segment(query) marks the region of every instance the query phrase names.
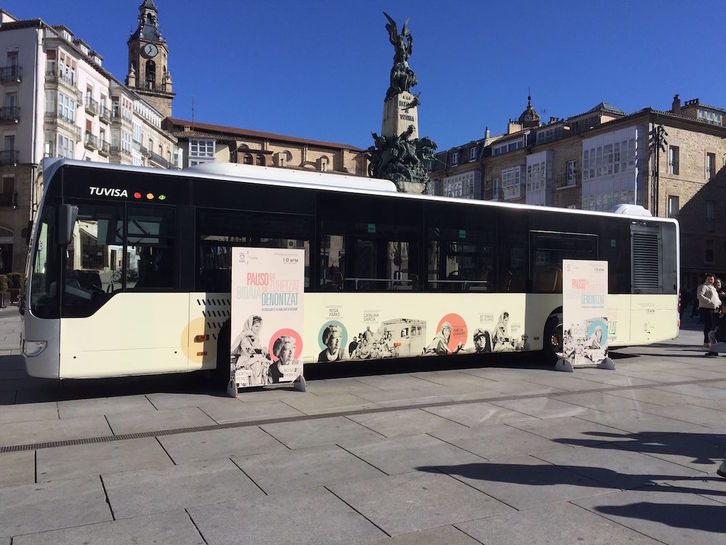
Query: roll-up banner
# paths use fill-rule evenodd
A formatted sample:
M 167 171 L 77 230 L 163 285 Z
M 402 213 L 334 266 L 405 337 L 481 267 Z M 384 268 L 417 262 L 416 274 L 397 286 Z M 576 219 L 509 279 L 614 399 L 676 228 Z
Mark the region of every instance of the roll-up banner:
M 304 385 L 302 356 L 303 344 L 303 303 L 305 254 L 303 249 L 283 249 L 236 247 L 232 249 L 230 376 L 230 393 L 236 394 L 238 388 L 256 387 L 279 383 L 289 383 L 298 380 Z
M 556 367 L 560 370 L 570 371 L 576 367 L 597 367 L 614 369 L 613 361 L 608 357 L 609 330 L 607 308 L 608 286 L 608 262 L 587 260 L 563 260 L 563 353 Z

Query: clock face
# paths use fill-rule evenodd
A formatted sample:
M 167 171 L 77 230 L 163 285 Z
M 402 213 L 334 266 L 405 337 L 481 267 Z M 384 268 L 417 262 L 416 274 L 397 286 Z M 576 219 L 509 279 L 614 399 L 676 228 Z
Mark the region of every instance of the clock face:
M 153 44 L 149 43 L 144 46 L 143 51 L 146 56 L 150 58 L 151 58 L 155 57 L 158 53 L 158 48 Z

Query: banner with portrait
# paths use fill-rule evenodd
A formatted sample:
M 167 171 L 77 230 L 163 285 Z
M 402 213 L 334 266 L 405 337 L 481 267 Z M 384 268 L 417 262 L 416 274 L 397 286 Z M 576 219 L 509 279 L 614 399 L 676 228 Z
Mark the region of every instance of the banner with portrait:
M 611 367 L 612 363 L 608 356 L 608 347 L 609 333 L 607 299 L 608 295 L 608 261 L 574 260 L 563 260 L 563 357 L 557 366 L 569 364 L 573 367 Z
M 261 386 L 294 381 L 302 376 L 303 326 L 304 322 L 303 307 L 305 253 L 303 249 L 289 249 L 234 247 L 232 252 L 231 306 L 230 387 L 240 388 Z

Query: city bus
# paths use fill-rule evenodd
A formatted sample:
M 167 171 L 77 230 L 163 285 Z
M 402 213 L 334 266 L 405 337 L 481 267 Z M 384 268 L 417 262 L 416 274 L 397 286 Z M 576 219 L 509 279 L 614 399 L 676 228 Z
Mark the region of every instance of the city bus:
M 229 339 L 231 256 L 233 246 L 304 249 L 304 324 L 302 358 L 306 364 L 317 363 L 331 338 L 335 344 L 336 360 L 353 361 L 484 353 L 539 351 L 551 362 L 562 349 L 562 259 L 604 260 L 609 263 L 608 300 L 609 346 L 649 344 L 678 336 L 678 225 L 676 220 L 400 193 L 392 182 L 337 174 L 245 165 L 212 163 L 183 170 L 164 170 L 60 159 L 44 161 L 42 202 L 33 226 L 24 302 L 21 347 L 30 376 L 57 379 L 95 378 L 230 369 Z

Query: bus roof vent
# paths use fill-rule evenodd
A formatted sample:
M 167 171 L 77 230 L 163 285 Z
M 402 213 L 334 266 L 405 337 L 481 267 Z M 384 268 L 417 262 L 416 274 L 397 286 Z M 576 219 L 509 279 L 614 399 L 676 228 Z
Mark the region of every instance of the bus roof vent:
M 220 162 L 207 162 L 184 169 L 189 172 L 194 172 L 207 175 L 231 177 L 243 180 L 252 180 L 296 184 L 315 185 L 336 188 L 393 192 L 397 192 L 396 186 L 392 181 L 381 179 L 288 168 L 282 168 Z
M 653 215 L 647 209 L 640 205 L 628 204 L 619 204 L 612 209 L 611 213 L 633 216 L 643 216 L 650 217 Z

